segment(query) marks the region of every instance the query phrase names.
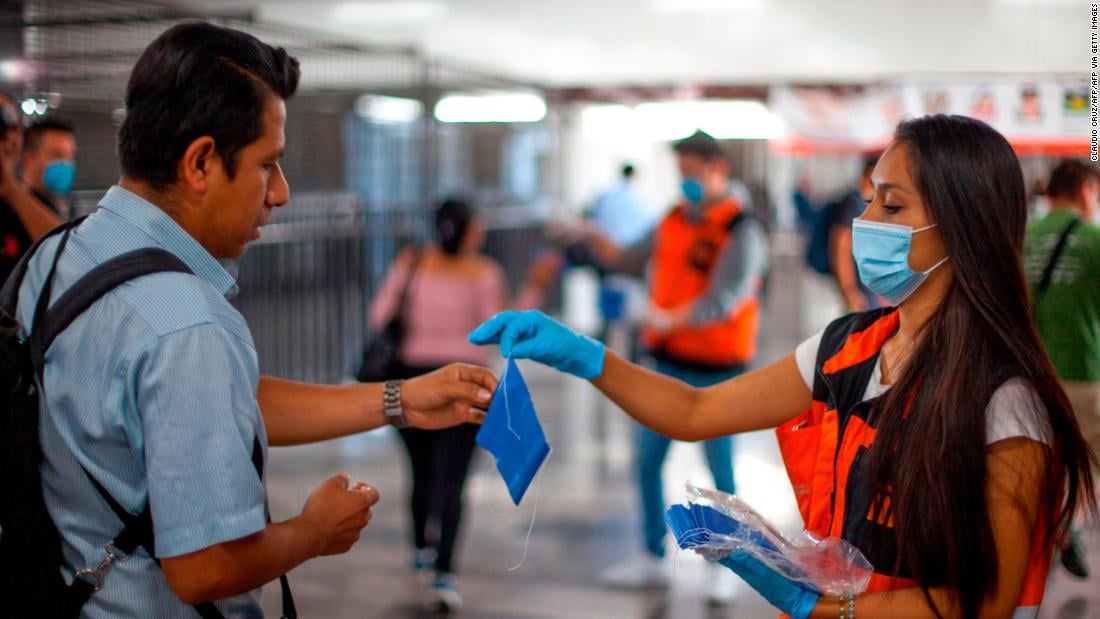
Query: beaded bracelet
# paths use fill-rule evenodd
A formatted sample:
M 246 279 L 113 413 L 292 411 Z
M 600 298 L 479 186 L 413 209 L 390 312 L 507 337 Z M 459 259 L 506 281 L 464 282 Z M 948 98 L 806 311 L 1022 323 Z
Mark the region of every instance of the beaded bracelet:
M 847 596 L 843 595 L 838 595 L 837 598 L 838 603 L 839 619 L 855 619 L 855 598 L 854 594 L 848 594 Z

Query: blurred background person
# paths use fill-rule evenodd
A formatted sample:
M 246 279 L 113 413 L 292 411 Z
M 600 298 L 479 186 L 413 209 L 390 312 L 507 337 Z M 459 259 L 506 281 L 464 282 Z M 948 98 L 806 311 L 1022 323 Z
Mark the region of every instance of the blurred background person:
M 638 274 L 649 268 L 649 306 L 644 321 L 642 343 L 656 361 L 656 371 L 698 387 L 711 386 L 743 373 L 754 357 L 759 319 L 759 293 L 767 263 L 767 242 L 763 226 L 744 212 L 741 204 L 730 194 L 730 164 L 717 141 L 706 132 L 698 131 L 673 145 L 681 180 L 682 198 L 650 234 L 625 250 L 601 235 L 591 240 L 596 255 L 607 268 Z M 662 468 L 671 443 L 669 438 L 641 426 L 637 428 L 635 473 L 640 492 L 645 552 L 609 568 L 600 576 L 608 586 L 638 588 L 668 585 L 669 571 L 665 558 L 666 528 Z M 707 462 L 718 490 L 735 493 L 732 438 L 723 436 L 703 443 Z M 719 606 L 731 601 L 736 591 L 736 579 L 727 571 L 714 569 L 711 574 L 708 602 Z
M 34 195 L 37 199 L 57 213 L 62 214 L 61 201 L 67 201 L 75 181 L 76 169 L 75 159 L 76 153 L 76 142 L 73 126 L 65 119 L 49 116 L 35 121 L 24 131 L 20 177 L 22 182 Z
M 1100 207 L 1100 170 L 1095 165 L 1075 160 L 1064 160 L 1053 170 L 1047 188 L 1050 206 L 1049 213 L 1028 227 L 1025 248 L 1025 267 L 1038 331 L 1065 391 L 1083 434 L 1093 450 L 1100 453 L 1100 227 L 1092 223 Z M 1083 579 L 1090 575 L 1080 528 L 1073 528 L 1068 544 L 1061 551 L 1061 564 L 1072 574 Z
M 23 132 L 20 113 L 13 98 L 0 92 L 0 282 L 5 281 L 19 259 L 34 242 L 61 223 L 61 218 L 31 194 L 15 172 L 23 146 Z
M 399 309 L 401 296 L 407 295 L 404 306 L 404 336 L 400 351 L 400 363 L 392 378 L 405 379 L 423 375 L 457 360 L 487 367 L 493 360 L 491 353 L 468 343 L 465 335 L 484 320 L 509 307 L 532 308 L 540 306 L 546 290 L 556 280 L 563 258 L 550 250 L 538 255 L 516 299 L 511 298 L 503 269 L 496 261 L 480 253 L 487 237 L 480 217 L 466 201 L 448 198 L 437 209 L 434 223 L 439 243 L 424 249 L 408 248 L 397 257 L 369 311 L 369 325 L 379 331 Z M 440 431 L 428 431 L 412 428 L 399 430 L 411 464 L 410 508 L 412 515 L 413 567 L 427 582 L 427 601 L 432 606 L 443 611 L 457 610 L 463 603 L 456 581 L 457 566 L 454 555 L 462 518 L 463 492 L 479 426 L 467 424 Z
M 845 193 L 841 198 L 824 208 L 824 216 L 828 232 L 828 246 L 830 271 L 843 298 L 848 312 L 858 312 L 876 308 L 882 305 L 878 297 L 860 281 L 852 251 L 852 222 L 861 215 L 866 207 L 866 201 L 872 193 L 871 175 L 878 160 L 877 156 L 863 159 L 859 183 Z
M 635 165 L 627 163 L 622 166 L 620 181 L 613 187 L 599 194 L 593 202 L 586 217 L 601 235 L 620 248 L 626 248 L 646 237 L 658 223 L 661 214 L 653 202 L 642 193 L 637 186 Z M 637 324 L 631 324 L 630 315 L 636 313 L 637 305 L 644 302 L 645 295 L 643 279 L 636 274 L 607 272 L 596 265 L 600 279 L 599 309 L 602 322 L 598 338 L 607 344 L 613 328 L 617 326 L 627 327 L 624 336 L 628 350 L 624 351 L 632 360 L 637 358 L 636 344 L 638 336 Z

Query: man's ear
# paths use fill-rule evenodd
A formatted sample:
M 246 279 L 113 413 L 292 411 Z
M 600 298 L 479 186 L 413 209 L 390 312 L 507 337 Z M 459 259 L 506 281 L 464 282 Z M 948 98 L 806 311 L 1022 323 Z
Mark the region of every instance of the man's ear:
M 201 136 L 190 143 L 180 160 L 178 164 L 178 176 L 187 188 L 198 193 L 205 193 L 208 187 L 208 182 L 214 167 L 221 164 L 214 140 L 211 136 Z

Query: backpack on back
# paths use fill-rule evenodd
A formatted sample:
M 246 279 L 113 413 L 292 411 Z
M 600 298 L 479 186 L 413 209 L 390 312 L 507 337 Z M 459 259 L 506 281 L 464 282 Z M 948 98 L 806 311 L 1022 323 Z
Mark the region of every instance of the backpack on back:
M 0 292 L 0 496 L 4 497 L 0 505 L 0 595 L 7 617 L 78 617 L 84 604 L 98 588 L 111 564 L 126 557 L 153 536 L 151 518 L 148 514 L 132 518 L 105 550 L 105 560 L 96 567 L 78 571 L 71 586 L 66 584 L 61 572 L 62 560 L 60 536 L 45 506 L 40 471 L 43 456 L 39 438 L 39 402 L 46 352 L 53 340 L 94 302 L 118 286 L 143 275 L 166 271 L 191 272 L 177 257 L 163 250 L 151 248 L 133 251 L 103 263 L 74 283 L 53 305 L 49 305 L 55 270 L 71 234 L 82 220 L 61 225 L 33 246 L 21 259 Z M 18 294 L 30 259 L 46 238 L 62 234 L 46 280 L 36 304 L 32 328 L 26 340 L 20 337 L 21 326 L 15 317 Z M 89 475 L 93 484 L 102 494 L 106 491 Z

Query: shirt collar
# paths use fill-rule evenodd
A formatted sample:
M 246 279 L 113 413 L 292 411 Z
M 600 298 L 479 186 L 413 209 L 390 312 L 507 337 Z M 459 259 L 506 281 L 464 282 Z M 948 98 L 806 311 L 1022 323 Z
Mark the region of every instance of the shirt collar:
M 237 282 L 214 257 L 159 207 L 134 193 L 117 185 L 111 187 L 101 200 L 99 206 L 142 231 L 159 246 L 178 257 L 199 277 L 213 286 L 224 296 L 230 298 L 238 293 Z

